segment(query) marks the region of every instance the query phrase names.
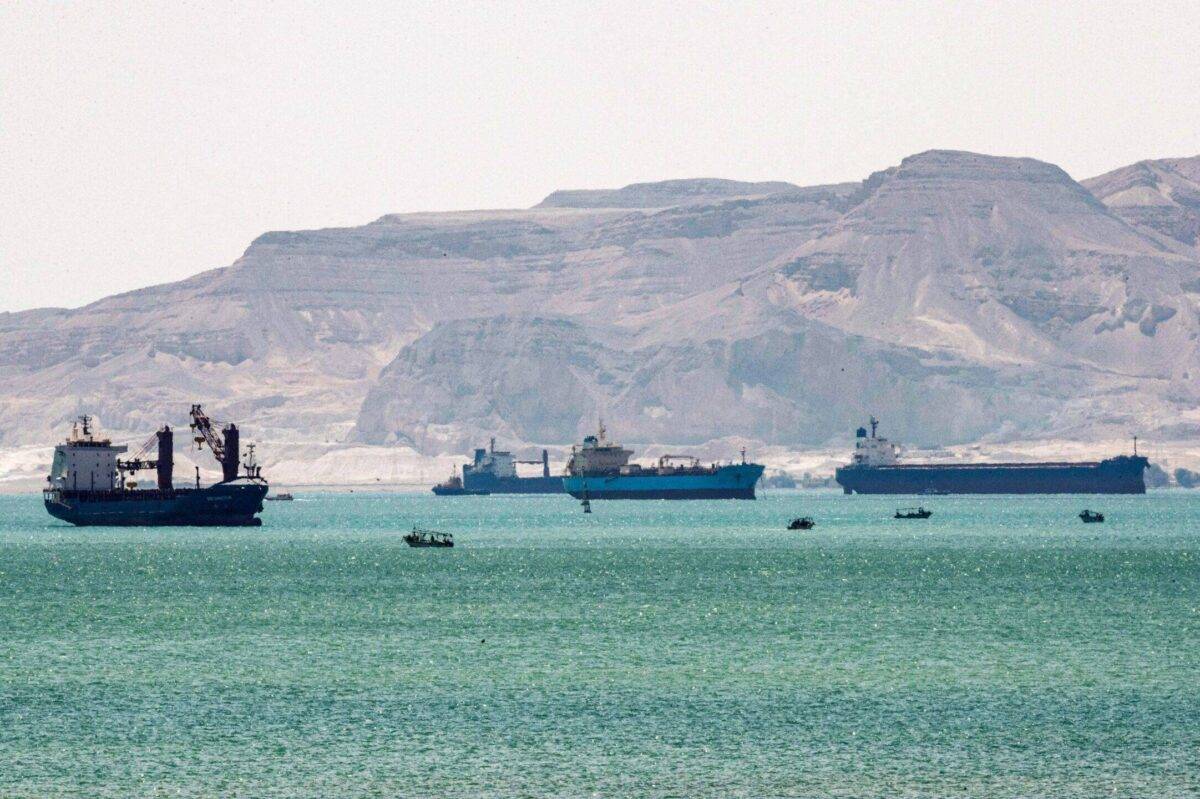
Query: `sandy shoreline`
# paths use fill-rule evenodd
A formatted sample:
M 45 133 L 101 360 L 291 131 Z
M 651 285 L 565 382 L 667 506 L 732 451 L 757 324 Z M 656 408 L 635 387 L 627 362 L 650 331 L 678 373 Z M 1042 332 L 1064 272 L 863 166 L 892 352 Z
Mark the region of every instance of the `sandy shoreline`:
M 276 490 L 302 490 L 326 492 L 370 491 L 419 494 L 443 479 L 467 460 L 467 456 L 450 454 L 427 456 L 405 447 L 347 446 L 261 441 L 257 450 L 264 473 Z M 904 450 L 902 457 L 909 462 L 956 462 L 1056 460 L 1095 460 L 1132 451 L 1128 441 L 1083 442 L 1048 440 L 999 444 L 983 443 L 954 446 L 935 450 Z M 767 476 L 786 473 L 799 482 L 807 476 L 815 480 L 831 477 L 835 469 L 849 458 L 847 447 L 798 450 L 776 447 L 748 448 L 747 458 L 767 465 Z M 53 447 L 0 448 L 0 494 L 34 493 L 44 487 Z M 1200 471 L 1200 442 L 1184 441 L 1140 443 L 1138 451 L 1169 472 L 1179 467 Z M 641 448 L 634 460 L 648 463 L 665 451 L 689 453 L 707 460 L 718 458 L 729 446 L 727 442 L 699 446 L 660 445 Z M 207 484 L 219 478 L 214 463 L 194 451 L 176 451 L 176 481 L 200 468 L 201 480 Z M 551 472 L 557 474 L 563 469 L 566 448 L 552 449 Z M 524 474 L 536 474 L 534 466 L 529 468 Z

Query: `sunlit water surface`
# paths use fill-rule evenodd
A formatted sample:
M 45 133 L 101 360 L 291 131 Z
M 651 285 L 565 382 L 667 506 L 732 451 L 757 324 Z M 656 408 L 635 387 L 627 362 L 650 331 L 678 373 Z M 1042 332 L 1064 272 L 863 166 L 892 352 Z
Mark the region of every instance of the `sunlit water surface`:
M 891 520 L 899 499 L 774 492 L 755 502 L 597 502 L 590 517 L 566 497 L 437 498 L 413 495 L 314 495 L 268 506 L 260 529 L 75 529 L 51 520 L 36 497 L 0 497 L 0 797 L 773 796 L 1169 797 L 1198 795 L 1200 760 L 1200 495 L 1179 491 L 1139 497 L 937 498 L 929 521 Z M 409 550 L 400 537 L 413 522 L 455 533 L 454 550 Z M 1075 516 L 1085 505 L 1107 512 L 1107 524 L 1083 525 Z M 787 532 L 786 520 L 802 513 L 817 518 L 812 532 Z

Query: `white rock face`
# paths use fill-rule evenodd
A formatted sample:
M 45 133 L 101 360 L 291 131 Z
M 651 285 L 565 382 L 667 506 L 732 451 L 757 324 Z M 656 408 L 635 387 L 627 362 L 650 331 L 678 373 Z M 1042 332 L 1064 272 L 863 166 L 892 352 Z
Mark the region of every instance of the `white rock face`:
M 1190 158 L 1143 161 L 1085 181 L 1083 185 L 1123 219 L 1169 245 L 1183 245 L 1184 251 L 1200 252 L 1200 155 Z
M 479 320 L 435 331 L 402 352 L 367 398 L 356 431 L 367 442 L 405 441 L 419 447 L 463 447 L 493 431 L 510 441 L 559 441 L 582 434 L 602 414 L 631 441 L 697 443 L 727 435 L 776 444 L 808 447 L 842 435 L 870 412 L 885 416 L 896 435 L 918 444 L 1026 436 L 1119 437 L 1131 432 L 1180 434 L 1198 421 L 1186 397 L 1195 397 L 1197 299 L 1187 290 L 1197 262 L 1130 227 L 1057 167 L 1028 159 L 1002 159 L 963 153 L 931 151 L 874 176 L 840 201 L 841 216 L 814 227 L 809 241 L 760 265 L 745 261 L 730 270 L 729 280 L 680 299 L 619 316 L 561 313 L 575 321 L 554 334 L 543 319 L 508 320 L 502 325 Z M 538 380 L 556 399 L 554 414 L 501 409 L 509 397 L 533 411 Z M 678 208 L 674 217 L 725 219 L 729 204 L 712 209 Z M 758 214 L 787 194 L 737 204 L 745 214 Z M 515 388 L 512 374 L 525 376 Z
M 1057 167 L 1026 159 L 1002 159 L 964 153 L 930 152 L 906 159 L 899 167 L 874 176 L 865 183 L 866 197 L 827 230 L 766 269 L 746 289 L 776 306 L 868 338 L 899 341 L 961 365 L 950 370 L 951 381 L 976 391 L 990 384 L 1032 403 L 1028 412 L 1007 415 L 1010 432 L 1089 437 L 1139 430 L 1149 433 L 1194 417 L 1197 365 L 1197 259 L 1166 247 L 1122 221 Z M 902 429 L 906 440 L 923 439 L 919 430 Z
M 859 183 L 810 188 L 711 180 L 640 184 L 619 190 L 556 192 L 535 209 L 387 216 L 363 227 L 264 234 L 232 266 L 81 307 L 0 315 L 0 447 L 42 446 L 60 439 L 72 415 L 92 411 L 114 436 L 147 436 L 161 421 L 183 424 L 189 403 L 201 400 L 216 417 L 239 420 L 251 437 L 268 440 L 297 482 L 299 453 L 320 452 L 324 463 L 352 470 L 355 459 L 336 456 L 338 448 L 401 445 L 428 456 L 462 452 L 495 434 L 503 446 L 564 445 L 593 428 L 600 414 L 625 443 L 796 447 L 848 445 L 850 432 L 871 412 L 884 419 L 891 437 L 917 445 L 1061 438 L 1100 441 L 1127 436 L 1183 440 L 1200 430 L 1197 396 L 1200 266 L 1195 249 L 1122 209 L 1186 206 L 1183 184 L 1161 182 L 1102 193 L 1111 208 L 1052 164 L 936 150 L 912 157 Z M 373 462 L 360 477 L 370 481 L 394 467 Z M 1124 185 L 1103 175 L 1092 187 Z M 1148 191 L 1177 204 L 1155 206 Z

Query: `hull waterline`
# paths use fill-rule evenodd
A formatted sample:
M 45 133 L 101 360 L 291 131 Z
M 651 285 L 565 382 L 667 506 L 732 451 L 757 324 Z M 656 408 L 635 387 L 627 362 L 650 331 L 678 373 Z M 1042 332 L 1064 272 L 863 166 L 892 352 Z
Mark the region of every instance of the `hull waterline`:
M 947 465 L 846 466 L 838 469 L 835 476 L 845 493 L 918 495 L 925 494 L 1145 494 L 1144 472 L 1149 461 L 1143 456 L 1120 456 L 1095 463 L 1058 463 Z
M 573 475 L 562 478 L 567 492 L 576 499 L 660 499 L 683 500 L 720 499 L 755 499 L 755 487 L 764 469 L 759 464 L 738 464 L 718 468 L 711 472 L 696 474 L 581 475 Z
M 46 491 L 44 499 L 46 510 L 54 517 L 78 526 L 260 526 L 262 521 L 255 515 L 261 512 L 268 487 L 264 482 L 240 481 L 221 483 L 202 488 L 112 492 L 98 492 Z

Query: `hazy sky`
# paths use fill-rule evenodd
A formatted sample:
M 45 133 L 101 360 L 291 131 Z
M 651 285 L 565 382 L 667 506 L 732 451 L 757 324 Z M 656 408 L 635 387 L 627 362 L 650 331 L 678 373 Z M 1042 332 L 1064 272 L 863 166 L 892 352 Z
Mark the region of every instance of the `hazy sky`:
M 235 5 L 5 3 L 0 8 L 0 312 L 48 305 L 74 306 L 114 293 L 230 264 L 262 231 L 362 224 L 389 212 L 530 206 L 556 188 L 613 187 L 636 181 L 705 176 L 814 183 L 860 179 L 926 148 L 952 148 L 1049 159 L 1081 179 L 1143 158 L 1200 154 L 1200 3 L 855 3 L 817 4 L 571 3 L 542 4 L 321 4 Z

